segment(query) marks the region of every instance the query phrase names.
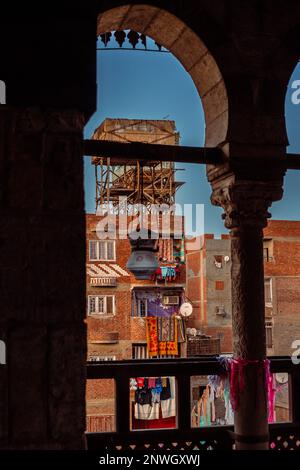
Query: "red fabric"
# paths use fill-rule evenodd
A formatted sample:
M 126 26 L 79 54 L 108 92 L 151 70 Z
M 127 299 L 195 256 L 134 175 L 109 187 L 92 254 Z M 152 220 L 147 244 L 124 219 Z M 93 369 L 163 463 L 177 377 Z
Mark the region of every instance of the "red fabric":
M 250 365 L 255 366 L 257 370 L 258 375 L 262 370 L 265 376 L 266 396 L 268 396 L 269 360 L 249 360 L 240 358 L 236 358 L 231 360 L 230 365 L 230 399 L 232 407 L 234 411 L 238 409 L 240 398 L 240 393 L 244 390 L 245 386 L 245 368 Z
M 146 320 L 146 331 L 147 341 L 148 353 L 150 358 L 158 355 L 158 329 L 157 318 L 155 317 L 147 317 Z
M 138 388 L 142 388 L 144 385 L 144 378 L 138 378 L 136 379 Z

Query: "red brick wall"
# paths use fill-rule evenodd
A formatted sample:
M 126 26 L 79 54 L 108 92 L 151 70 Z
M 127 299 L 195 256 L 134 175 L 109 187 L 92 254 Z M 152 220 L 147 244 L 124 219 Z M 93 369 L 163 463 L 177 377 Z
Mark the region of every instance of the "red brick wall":
M 220 338 L 220 342 L 221 352 L 224 353 L 231 353 L 233 349 L 232 340 L 232 330 L 231 326 L 225 327 L 220 326 L 216 327 L 213 327 L 207 326 L 202 328 L 203 333 L 210 335 L 215 338 Z
M 273 258 L 269 262 L 265 262 L 265 276 L 272 277 L 273 289 L 273 314 L 274 326 L 273 333 L 274 343 L 273 354 L 286 355 L 290 355 L 292 351 L 291 344 L 295 339 L 300 339 L 300 222 L 296 221 L 287 221 L 271 220 L 264 232 L 264 236 L 273 240 Z

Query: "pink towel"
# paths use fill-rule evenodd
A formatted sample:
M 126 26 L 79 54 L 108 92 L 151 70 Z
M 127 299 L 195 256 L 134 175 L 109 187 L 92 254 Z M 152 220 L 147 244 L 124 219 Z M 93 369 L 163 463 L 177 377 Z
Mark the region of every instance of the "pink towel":
M 148 379 L 148 388 L 155 388 L 155 378 L 151 377 Z

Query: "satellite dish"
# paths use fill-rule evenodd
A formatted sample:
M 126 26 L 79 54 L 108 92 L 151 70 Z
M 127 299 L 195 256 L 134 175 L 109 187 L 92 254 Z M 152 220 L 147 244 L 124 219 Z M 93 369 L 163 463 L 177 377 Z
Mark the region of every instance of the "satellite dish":
M 188 302 L 185 302 L 181 304 L 179 311 L 182 317 L 188 317 L 192 314 L 193 310 L 192 304 Z
M 229 260 L 230 259 L 228 255 L 224 256 L 224 260 L 226 264 Z

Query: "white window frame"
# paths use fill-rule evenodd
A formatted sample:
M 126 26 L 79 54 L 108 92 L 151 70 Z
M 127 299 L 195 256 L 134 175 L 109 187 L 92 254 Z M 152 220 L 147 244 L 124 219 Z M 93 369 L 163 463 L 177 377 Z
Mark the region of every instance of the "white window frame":
M 137 304 L 137 317 L 139 317 L 144 318 L 148 316 L 148 306 L 147 299 L 138 299 Z M 144 302 L 145 308 L 145 315 L 141 315 L 141 302 Z
M 115 240 L 89 240 L 89 260 L 92 261 L 116 261 L 116 245 Z M 109 259 L 108 258 L 107 256 L 108 252 L 108 243 L 112 243 L 113 245 L 113 258 Z M 92 258 L 91 255 L 91 247 L 92 243 L 96 243 L 96 258 Z M 100 258 L 100 243 L 104 243 L 105 249 L 105 256 L 104 258 Z
M 115 314 L 115 296 L 113 295 L 88 295 L 88 315 L 91 316 L 114 316 Z M 108 297 L 112 298 L 112 313 L 107 313 L 107 299 Z M 95 312 L 91 312 L 90 309 L 91 301 L 92 297 L 96 299 L 95 304 Z M 99 312 L 99 298 L 103 299 L 104 309 L 103 307 L 104 312 Z

